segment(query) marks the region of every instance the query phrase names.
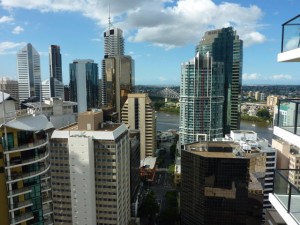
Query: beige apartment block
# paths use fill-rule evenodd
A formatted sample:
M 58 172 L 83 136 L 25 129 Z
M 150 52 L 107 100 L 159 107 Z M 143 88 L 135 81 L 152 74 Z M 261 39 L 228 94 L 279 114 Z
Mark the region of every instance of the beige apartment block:
M 154 156 L 156 148 L 156 131 L 155 112 L 152 106 L 151 100 L 146 93 L 137 93 L 135 94 L 128 94 L 128 98 L 124 105 L 122 109 L 122 121 L 131 129 L 136 129 L 140 130 L 140 159 L 142 160 L 149 156 Z
M 54 131 L 50 142 L 51 156 L 51 169 L 53 192 L 54 220 L 56 224 L 113 224 L 117 225 L 128 224 L 130 220 L 130 146 L 128 130 L 125 124 L 103 123 L 103 111 L 90 111 L 79 114 L 78 122 L 63 128 Z

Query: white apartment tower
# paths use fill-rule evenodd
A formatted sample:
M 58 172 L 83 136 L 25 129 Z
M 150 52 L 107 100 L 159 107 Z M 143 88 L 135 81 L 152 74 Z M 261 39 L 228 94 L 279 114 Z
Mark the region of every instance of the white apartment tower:
M 17 54 L 17 66 L 18 82 L 19 96 L 19 100 L 22 101 L 30 97 L 31 97 L 35 96 L 40 97 L 41 74 L 40 65 L 40 56 L 39 54 L 33 47 L 29 42 L 27 45 L 20 50 Z
M 124 225 L 129 223 L 130 219 L 130 145 L 128 131 L 127 127 L 123 124 L 103 123 L 103 111 L 90 111 L 79 114 L 78 123 L 73 124 L 64 128 L 54 131 L 50 142 L 51 160 L 51 170 L 53 193 L 54 218 L 55 224 L 107 224 Z
M 133 129 L 140 130 L 140 160 L 142 160 L 149 156 L 152 157 L 156 148 L 156 128 L 155 113 L 153 109 L 151 100 L 148 96 L 148 94 L 142 93 L 138 93 L 134 94 L 128 94 L 128 98 L 124 105 L 122 109 L 122 121 L 130 128 L 128 129 Z

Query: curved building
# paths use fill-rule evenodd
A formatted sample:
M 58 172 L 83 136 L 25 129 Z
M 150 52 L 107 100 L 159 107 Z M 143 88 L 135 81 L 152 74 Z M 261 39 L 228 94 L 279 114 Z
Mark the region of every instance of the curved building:
M 52 198 L 50 180 L 50 160 L 47 134 L 45 131 L 49 126 L 49 122 L 45 116 L 35 111 L 22 110 L 5 114 L 5 119 L 1 118 L 1 128 L 0 133 L 1 137 L 0 152 L 0 200 L 1 204 L 0 208 L 1 224 L 8 224 L 12 225 L 19 224 L 53 224 L 52 213 Z M 0 104 L 1 109 L 4 104 Z

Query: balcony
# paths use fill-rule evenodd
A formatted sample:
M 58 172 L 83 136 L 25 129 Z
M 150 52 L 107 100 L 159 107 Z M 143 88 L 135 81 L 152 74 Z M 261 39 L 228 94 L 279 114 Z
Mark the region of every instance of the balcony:
M 48 144 L 48 139 L 46 138 L 42 139 L 40 139 L 35 141 L 31 143 L 27 143 L 22 145 L 11 148 L 10 147 L 8 151 L 4 151 L 4 154 L 14 153 L 23 151 L 30 150 L 35 148 L 39 148 L 44 146 Z
M 26 201 L 22 201 L 11 204 L 10 207 L 12 209 L 8 210 L 11 212 L 12 211 L 19 210 L 19 209 L 28 207 L 33 205 L 32 201 L 30 200 L 24 200 Z
M 33 213 L 29 212 L 28 213 L 22 214 L 11 219 L 10 225 L 13 225 L 22 223 L 32 219 L 34 219 Z
M 9 198 L 16 197 L 16 196 L 26 194 L 32 192 L 32 187 L 22 187 L 24 188 L 20 188 L 10 191 L 9 190 L 8 196 Z
M 281 53 L 278 54 L 278 62 L 300 62 L 300 14 L 282 24 L 282 38 L 281 49 Z
M 27 165 L 39 162 L 43 160 L 44 160 L 49 157 L 49 150 L 46 150 L 45 152 L 33 157 L 29 157 L 24 159 L 20 158 L 16 158 L 15 160 L 10 160 L 12 161 L 5 163 L 8 165 L 4 168 L 8 169 L 16 167 L 24 166 Z
M 288 175 L 291 170 L 285 169 L 287 170 L 275 170 L 274 187 L 273 193 L 269 194 L 269 198 L 270 202 L 287 224 L 292 225 L 300 225 L 300 190 L 293 184 L 289 180 Z M 300 170 L 293 170 L 295 171 L 300 174 Z
M 50 164 L 44 166 L 42 166 L 38 169 L 36 171 L 24 173 L 20 172 L 18 173 L 14 173 L 10 175 L 12 176 L 7 176 L 8 179 L 6 183 L 12 183 L 26 179 L 27 179 L 39 176 L 47 172 L 50 168 Z
M 284 100 L 279 100 L 278 111 L 276 118 L 274 122 L 274 135 L 278 136 L 279 137 L 296 146 L 300 147 L 300 99 L 282 99 Z

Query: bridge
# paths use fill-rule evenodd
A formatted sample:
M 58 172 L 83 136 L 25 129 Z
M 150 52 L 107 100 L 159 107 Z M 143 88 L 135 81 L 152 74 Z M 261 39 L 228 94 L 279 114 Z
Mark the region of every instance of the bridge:
M 172 89 L 167 87 L 160 91 L 153 93 L 150 94 L 150 96 L 157 97 L 165 98 L 166 99 L 170 98 L 171 99 L 179 99 L 180 95 L 180 94 Z

